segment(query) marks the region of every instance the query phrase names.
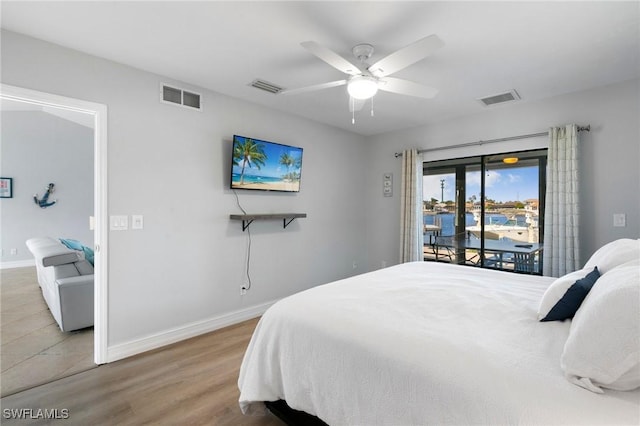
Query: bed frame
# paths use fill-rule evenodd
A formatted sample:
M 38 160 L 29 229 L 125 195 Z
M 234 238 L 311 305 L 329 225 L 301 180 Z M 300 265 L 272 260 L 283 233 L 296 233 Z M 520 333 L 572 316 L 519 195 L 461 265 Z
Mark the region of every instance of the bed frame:
M 309 414 L 305 412 L 292 409 L 284 400 L 280 400 L 276 401 L 268 401 L 264 402 L 269 411 L 289 426 L 329 426 L 317 417 Z

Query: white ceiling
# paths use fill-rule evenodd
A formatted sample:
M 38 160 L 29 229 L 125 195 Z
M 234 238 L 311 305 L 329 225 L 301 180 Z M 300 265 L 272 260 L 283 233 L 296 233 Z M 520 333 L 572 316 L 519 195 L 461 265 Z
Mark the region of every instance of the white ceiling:
M 18 2 L 2 0 L 2 28 L 25 34 L 272 108 L 298 115 L 364 135 L 370 135 L 438 122 L 455 117 L 479 113 L 487 109 L 475 99 L 513 89 L 527 102 L 640 77 L 640 5 L 639 1 L 619 2 L 397 2 L 393 1 L 365 2 L 242 2 L 178 2 Z M 356 123 L 352 126 L 345 86 L 297 95 L 273 95 L 248 86 L 257 77 L 288 89 L 342 79 L 344 75 L 310 54 L 300 46 L 300 42 L 313 40 L 352 60 L 351 47 L 364 41 L 376 47 L 371 63 L 429 34 L 437 34 L 446 45 L 431 56 L 393 75 L 440 89 L 438 96 L 430 100 L 379 92 L 374 99 L 375 116 L 370 118 L 368 104 L 356 117 Z M 490 108 L 508 108 L 512 105 L 506 104 Z

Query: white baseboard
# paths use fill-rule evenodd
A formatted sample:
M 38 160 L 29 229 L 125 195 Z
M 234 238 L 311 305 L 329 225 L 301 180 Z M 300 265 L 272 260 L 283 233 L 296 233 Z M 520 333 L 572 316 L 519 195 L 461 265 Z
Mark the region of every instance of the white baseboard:
M 107 352 L 106 363 L 112 362 L 144 352 L 213 331 L 257 317 L 263 314 L 275 301 L 270 302 L 225 314 L 220 316 L 189 324 L 182 327 L 167 330 L 163 332 L 132 341 L 107 347 Z
M 1 262 L 0 265 L 0 269 L 9 269 L 26 267 L 35 266 L 35 259 L 29 259 L 25 260 L 15 261 L 5 262 Z

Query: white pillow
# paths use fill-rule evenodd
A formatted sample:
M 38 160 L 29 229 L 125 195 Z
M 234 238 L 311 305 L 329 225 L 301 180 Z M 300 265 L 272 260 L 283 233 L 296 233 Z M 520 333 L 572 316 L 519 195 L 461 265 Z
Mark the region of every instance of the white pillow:
M 543 295 L 538 310 L 538 320 L 545 318 L 551 310 L 564 295 L 571 286 L 578 280 L 583 278 L 591 272 L 592 272 L 594 267 L 583 268 L 583 269 L 569 273 L 556 279 L 547 289 Z
M 597 266 L 601 274 L 603 274 L 619 265 L 623 264 L 632 260 L 636 260 L 640 259 L 640 239 L 629 239 L 625 238 L 616 240 L 604 245 L 593 254 L 584 266 L 587 270 Z
M 619 266 L 602 275 L 590 291 L 573 319 L 561 359 L 561 366 L 568 380 L 593 392 L 602 393 L 602 388 L 621 390 L 630 390 L 640 387 L 640 260 L 635 260 Z

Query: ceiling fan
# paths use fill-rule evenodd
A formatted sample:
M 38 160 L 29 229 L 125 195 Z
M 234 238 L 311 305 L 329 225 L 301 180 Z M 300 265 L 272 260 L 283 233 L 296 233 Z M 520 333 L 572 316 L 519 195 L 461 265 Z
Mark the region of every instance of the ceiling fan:
M 298 88 L 282 90 L 280 94 L 296 94 L 345 85 L 350 96 L 349 108 L 351 112 L 362 109 L 365 100 L 372 98 L 379 90 L 422 98 L 432 98 L 438 93 L 437 89 L 406 80 L 389 76 L 425 58 L 444 45 L 441 39 L 434 35 L 429 35 L 387 56 L 371 65 L 365 62 L 373 55 L 374 47 L 369 44 L 359 44 L 353 47 L 352 52 L 359 61 L 360 65 L 355 65 L 335 52 L 312 41 L 302 42 L 301 46 L 320 59 L 342 72 L 350 76 L 345 79 Z

